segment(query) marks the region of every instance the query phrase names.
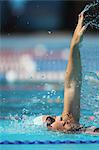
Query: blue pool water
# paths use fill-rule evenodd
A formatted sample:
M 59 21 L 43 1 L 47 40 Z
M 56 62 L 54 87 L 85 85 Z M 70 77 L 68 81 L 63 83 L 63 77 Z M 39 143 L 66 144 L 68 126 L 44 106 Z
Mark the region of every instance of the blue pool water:
M 34 118 L 40 115 L 48 115 L 46 114 L 55 115 L 59 115 L 62 113 L 63 103 L 63 83 L 59 84 L 58 89 L 53 92 L 53 89 L 49 90 L 38 90 L 33 87 L 39 85 L 44 86 L 45 83 L 40 82 L 35 84 L 31 82 L 7 83 L 0 83 L 0 116 L 12 116 L 24 117 L 24 119 L 18 121 L 16 120 L 5 120 L 1 119 L 0 122 L 0 141 L 8 140 L 9 141 L 13 141 L 17 140 L 24 141 L 28 140 L 29 141 L 34 141 L 36 140 L 45 141 L 49 140 L 54 141 L 58 140 L 62 141 L 67 140 L 74 140 L 72 141 L 81 140 L 99 140 L 99 136 L 97 135 L 77 134 L 71 135 L 73 134 L 67 135 L 67 134 L 49 131 L 43 128 L 39 128 L 39 126 L 30 125 L 32 124 L 33 117 Z M 99 127 L 99 60 L 99 44 L 98 39 L 99 41 L 99 36 L 97 36 L 93 38 L 85 38 L 82 45 L 81 50 L 82 63 L 83 71 L 83 80 L 81 96 L 81 117 L 80 121 L 81 123 L 86 125 L 87 126 L 92 125 Z M 50 145 L 49 147 L 42 147 L 41 145 L 42 149 L 50 149 Z M 60 149 L 60 146 L 56 146 L 57 149 Z M 67 148 L 65 144 L 63 148 L 63 149 Z M 71 149 L 73 148 L 72 145 L 68 148 Z M 52 85 L 58 84 L 53 82 Z M 47 83 L 48 87 L 51 83 Z M 90 117 L 93 117 L 93 120 L 90 119 Z M 99 146 L 99 145 L 96 145 L 96 149 Z M 2 145 L 2 150 L 5 149 Z M 83 147 L 77 146 L 81 149 Z M 9 146 L 7 146 L 6 149 L 8 148 L 9 150 Z M 68 43 L 66 43 L 66 44 L 68 48 Z M 35 145 L 35 149 L 39 149 L 36 147 Z

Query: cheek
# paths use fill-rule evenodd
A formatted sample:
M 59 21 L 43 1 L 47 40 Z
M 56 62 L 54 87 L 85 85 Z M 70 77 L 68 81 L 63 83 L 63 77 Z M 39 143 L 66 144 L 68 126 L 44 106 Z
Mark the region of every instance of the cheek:
M 56 129 L 57 126 L 56 123 L 52 123 L 54 124 L 51 124 L 51 128 Z
M 62 125 L 59 123 L 56 122 L 52 124 L 52 127 L 54 130 L 58 130 L 62 128 Z

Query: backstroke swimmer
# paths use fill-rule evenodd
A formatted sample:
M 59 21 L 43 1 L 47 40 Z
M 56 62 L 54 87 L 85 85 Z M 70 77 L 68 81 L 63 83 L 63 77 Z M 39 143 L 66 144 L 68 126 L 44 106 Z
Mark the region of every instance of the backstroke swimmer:
M 62 116 L 56 116 L 44 115 L 36 117 L 33 121 L 34 126 L 35 125 L 45 126 L 49 129 L 47 130 L 58 131 L 63 132 L 69 134 L 80 133 L 99 134 L 99 128 L 93 127 L 95 126 L 89 127 L 85 127 L 79 123 L 80 117 L 80 98 L 82 79 L 82 74 L 81 61 L 79 47 L 81 41 L 84 33 L 86 30 L 87 26 L 83 26 L 84 15 L 85 14 L 81 13 L 78 18 L 78 23 L 71 41 L 70 47 L 70 51 L 69 58 L 66 71 L 65 74 L 64 93 L 64 104 L 63 111 L 61 115 Z M 14 119 L 18 119 L 17 117 Z M 6 118 L 4 119 L 8 119 L 8 118 Z
M 85 14 L 81 13 L 78 18 L 78 23 L 71 41 L 70 47 L 70 51 L 69 58 L 66 71 L 65 74 L 64 93 L 64 107 L 61 116 L 49 116 L 51 115 L 44 116 L 40 116 L 35 118 L 34 120 L 34 124 L 41 125 L 45 123 L 48 129 L 54 131 L 60 131 L 66 133 L 81 133 L 81 132 L 93 134 L 99 134 L 99 128 L 93 127 L 95 126 L 89 127 L 85 127 L 79 124 L 80 116 L 80 98 L 82 79 L 82 75 L 81 60 L 80 56 L 79 45 L 82 39 L 83 34 L 85 31 L 87 27 L 87 25 L 85 26 L 83 26 L 84 15 Z

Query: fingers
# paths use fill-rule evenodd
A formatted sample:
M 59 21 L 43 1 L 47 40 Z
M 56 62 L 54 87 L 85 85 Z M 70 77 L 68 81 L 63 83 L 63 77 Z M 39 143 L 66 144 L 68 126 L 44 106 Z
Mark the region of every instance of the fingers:
M 89 25 L 86 25 L 82 27 L 80 33 L 80 35 L 84 35 L 83 34 L 86 30 L 88 26 Z
M 81 30 L 81 32 L 85 32 L 89 24 L 87 24 L 83 26 Z
M 84 13 L 80 13 L 79 16 L 78 22 L 78 26 L 81 28 L 83 24 L 84 17 Z
M 79 18 L 77 26 L 74 32 L 73 38 L 73 42 L 77 44 L 79 44 L 82 39 L 83 35 L 87 28 L 89 24 L 87 24 L 83 26 L 84 14 L 85 13 L 80 13 L 79 16 Z
M 86 26 L 83 26 L 80 32 L 83 33 L 84 33 L 87 28 Z
M 79 20 L 83 21 L 84 17 L 84 13 L 82 12 L 77 16 L 79 16 Z

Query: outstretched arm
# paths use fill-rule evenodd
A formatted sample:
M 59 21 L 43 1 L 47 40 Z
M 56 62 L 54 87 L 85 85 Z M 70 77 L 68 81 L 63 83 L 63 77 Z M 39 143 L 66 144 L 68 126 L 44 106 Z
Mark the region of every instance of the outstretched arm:
M 81 88 L 82 76 L 81 61 L 80 56 L 79 45 L 81 41 L 83 34 L 86 29 L 86 26 L 83 26 L 83 21 L 84 17 L 83 14 L 80 14 L 78 19 L 78 23 L 76 29 L 75 29 L 73 37 L 71 41 L 70 49 L 70 53 L 68 61 L 67 68 L 65 73 L 65 77 L 64 94 L 64 107 L 62 115 L 64 121 L 65 120 L 66 120 L 68 116 L 68 114 L 71 114 L 75 122 L 79 122 L 80 112 L 80 94 Z

